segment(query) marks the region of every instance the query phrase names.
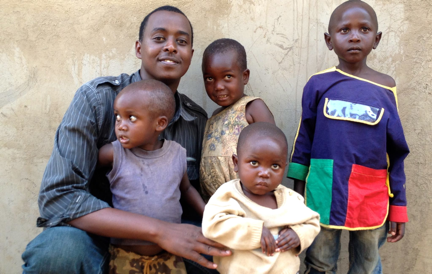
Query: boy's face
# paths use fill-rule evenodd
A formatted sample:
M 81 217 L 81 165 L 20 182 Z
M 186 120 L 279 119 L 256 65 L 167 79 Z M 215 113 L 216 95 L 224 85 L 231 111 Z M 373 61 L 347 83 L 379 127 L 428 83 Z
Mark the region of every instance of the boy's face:
M 286 160 L 287 154 L 287 148 L 279 141 L 274 138 L 261 138 L 258 139 L 254 138 L 249 138 L 240 148 L 238 155 L 233 155 L 234 169 L 238 174 L 245 191 L 253 195 L 265 195 L 274 190 L 282 181 L 284 175 L 284 171 L 287 164 Z
M 134 95 L 133 91 L 128 93 L 122 94 L 115 99 L 114 106 L 114 113 L 116 118 L 115 131 L 118 140 L 124 148 L 129 149 L 136 147 L 139 147 L 146 150 L 154 150 L 155 140 L 156 142 L 158 134 L 156 131 L 157 123 L 157 119 L 150 114 L 145 103 L 146 98 L 141 95 L 141 98 L 137 98 L 138 95 Z
M 210 56 L 204 63 L 203 72 L 204 82 L 206 91 L 210 99 L 220 106 L 225 107 L 232 105 L 244 96 L 244 87 L 247 83 L 249 78 L 249 70 L 247 69 L 243 71 L 240 67 L 237 61 L 237 53 L 233 50 L 222 53 L 217 53 Z
M 169 86 L 173 83 L 179 84 L 180 79 L 187 71 L 190 65 L 193 52 L 191 41 L 191 30 L 188 19 L 181 14 L 167 11 L 158 11 L 150 16 L 140 41 L 136 41 L 136 54 L 138 58 L 142 60 L 141 75 L 143 79 L 154 79 L 162 81 Z
M 377 26 L 370 13 L 360 3 L 358 4 L 347 5 L 335 11 L 334 17 L 329 26 L 329 34 L 325 33 L 326 44 L 331 51 L 333 48 L 340 61 L 346 63 L 353 64 L 365 61 L 368 54 L 377 47 L 381 37 L 381 32 L 377 33 Z

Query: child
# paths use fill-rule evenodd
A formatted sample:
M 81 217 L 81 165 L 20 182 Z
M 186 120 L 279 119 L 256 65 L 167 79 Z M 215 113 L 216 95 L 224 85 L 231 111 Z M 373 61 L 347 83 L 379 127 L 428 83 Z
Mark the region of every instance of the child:
M 202 66 L 205 88 L 208 95 L 212 100 L 221 107 L 215 110 L 212 116 L 207 122 L 205 130 L 204 137 L 200 170 L 200 181 L 204 200 L 207 200 L 216 190 L 220 185 L 237 177 L 233 169 L 233 165 L 231 161 L 232 155 L 235 151 L 239 134 L 244 127 L 255 122 L 266 122 L 275 123 L 272 113 L 261 99 L 257 97 L 246 96 L 244 93 L 244 86 L 248 83 L 250 72 L 247 68 L 246 53 L 244 47 L 236 41 L 231 39 L 220 39 L 211 43 L 205 50 L 203 55 Z
M 405 224 L 408 220 L 406 206 L 405 179 L 403 161 L 409 152 L 398 113 L 395 82 L 390 76 L 377 72 L 367 66 L 366 59 L 371 50 L 377 47 L 382 35 L 378 30 L 377 18 L 373 9 L 366 3 L 359 1 L 347 1 L 337 7 L 331 16 L 325 40 L 329 50 L 334 50 L 339 60 L 338 66 L 316 74 L 310 78 L 304 89 L 302 104 L 302 116 L 291 158 L 288 177 L 295 179 L 295 190 L 305 195 L 306 205 L 320 213 L 322 230 L 306 253 L 307 273 L 336 273 L 340 244 L 341 229 L 350 230 L 349 257 L 349 273 L 381 273 L 381 263 L 378 249 L 384 243 L 387 231 L 386 220 L 390 222 L 390 236 L 386 241 L 397 242 L 404 236 Z
M 235 179 L 224 184 L 213 194 L 205 208 L 203 220 L 203 233 L 206 237 L 233 249 L 231 257 L 214 257 L 219 273 L 246 273 L 250 274 L 275 273 L 298 273 L 300 265 L 299 254 L 310 245 L 319 231 L 319 215 L 305 206 L 303 198 L 295 192 L 281 185 L 285 168 L 287 164 L 287 143 L 286 138 L 282 131 L 273 124 L 260 122 L 249 125 L 241 133 L 238 141 L 237 150 L 238 154 L 232 156 L 235 172 L 238 172 L 240 179 Z
M 118 140 L 104 146 L 99 151 L 99 165 L 112 165 L 112 171 L 106 175 L 110 181 L 113 197 L 112 201 L 115 208 L 174 223 L 180 223 L 182 210 L 179 200 L 181 196 L 202 215 L 204 203 L 195 188 L 191 187 L 186 172 L 187 168 L 186 153 L 185 149 L 175 142 L 167 140 L 159 140 L 159 135 L 166 127 L 174 115 L 175 103 L 172 91 L 164 83 L 154 80 L 144 80 L 129 85 L 120 92 L 114 102 L 114 112 L 116 120 L 115 132 Z M 111 238 L 111 252 L 110 273 L 129 273 L 129 271 L 138 271 L 142 273 L 149 269 L 154 273 L 168 273 L 165 269 L 176 269 L 177 273 L 186 273 L 185 267 L 181 258 L 163 251 L 158 245 L 150 242 L 136 240 Z

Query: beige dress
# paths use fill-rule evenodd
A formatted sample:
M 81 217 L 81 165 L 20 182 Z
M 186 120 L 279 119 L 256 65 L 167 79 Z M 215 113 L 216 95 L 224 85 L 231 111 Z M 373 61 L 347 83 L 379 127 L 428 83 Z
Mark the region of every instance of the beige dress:
M 203 198 L 206 202 L 222 184 L 231 180 L 238 178 L 234 170 L 232 158 L 233 153 L 235 153 L 240 132 L 248 125 L 245 115 L 246 109 L 246 105 L 253 100 L 260 99 L 259 97 L 244 96 L 234 104 L 213 116 L 207 121 L 203 141 L 203 145 L 200 168 L 200 181 Z

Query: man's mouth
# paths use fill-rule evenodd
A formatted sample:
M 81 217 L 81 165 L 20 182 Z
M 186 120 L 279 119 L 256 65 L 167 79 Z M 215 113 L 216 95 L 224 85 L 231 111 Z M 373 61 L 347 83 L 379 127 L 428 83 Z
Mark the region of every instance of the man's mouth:
M 180 63 L 179 62 L 179 61 L 173 58 L 159 58 L 158 61 L 163 63 L 166 64 L 172 65 Z

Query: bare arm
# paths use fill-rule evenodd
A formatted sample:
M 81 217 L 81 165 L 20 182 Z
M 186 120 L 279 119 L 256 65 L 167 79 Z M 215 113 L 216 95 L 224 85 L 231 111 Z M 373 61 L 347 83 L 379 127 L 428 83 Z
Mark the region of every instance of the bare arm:
M 112 166 L 113 160 L 113 145 L 110 143 L 109 143 L 100 148 L 98 156 L 98 160 L 97 167 L 106 166 Z
M 162 248 L 171 253 L 194 261 L 207 268 L 215 269 L 217 265 L 208 261 L 198 253 L 202 253 L 214 256 L 227 256 L 231 254 L 230 251 L 222 250 L 223 246 L 205 238 L 202 234 L 201 228 L 191 225 L 169 223 L 141 215 L 123 211 L 112 208 L 105 208 L 94 212 L 73 220 L 69 224 L 73 226 L 92 233 L 108 237 L 135 239 L 139 239 L 153 242 L 157 244 Z
M 251 124 L 257 122 L 268 122 L 274 124 L 275 124 L 274 118 L 273 115 L 267 106 L 262 100 L 258 99 L 247 104 L 246 109 L 246 118 L 249 124 Z
M 305 182 L 300 180 L 294 180 L 294 191 L 295 191 L 304 197 L 305 186 Z
M 186 200 L 195 210 L 198 213 L 202 216 L 204 211 L 205 204 L 203 200 L 195 188 L 191 185 L 187 175 L 186 171 L 181 182 L 180 187 L 182 198 Z

